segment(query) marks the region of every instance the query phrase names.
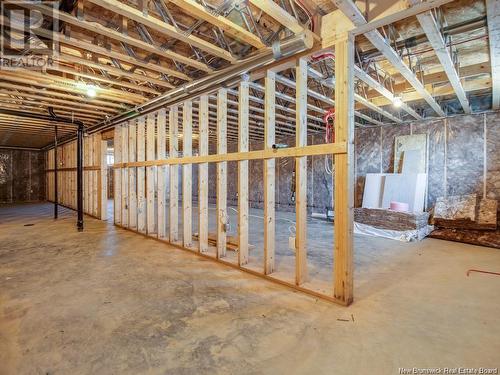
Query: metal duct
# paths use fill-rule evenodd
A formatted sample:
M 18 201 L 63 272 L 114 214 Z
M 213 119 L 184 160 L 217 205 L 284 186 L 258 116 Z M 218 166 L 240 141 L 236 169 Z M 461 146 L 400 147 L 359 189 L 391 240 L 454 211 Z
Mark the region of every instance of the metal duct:
M 275 46 L 267 48 L 234 65 L 221 70 L 195 81 L 187 83 L 174 89 L 130 110 L 98 124 L 87 130 L 91 133 L 96 132 L 113 126 L 117 124 L 152 112 L 166 106 L 170 106 L 215 91 L 221 87 L 232 87 L 242 80 L 244 76 L 254 69 L 266 66 L 282 58 L 285 58 L 312 48 L 313 44 L 313 39 L 310 33 L 302 33 L 281 41 L 277 41 Z

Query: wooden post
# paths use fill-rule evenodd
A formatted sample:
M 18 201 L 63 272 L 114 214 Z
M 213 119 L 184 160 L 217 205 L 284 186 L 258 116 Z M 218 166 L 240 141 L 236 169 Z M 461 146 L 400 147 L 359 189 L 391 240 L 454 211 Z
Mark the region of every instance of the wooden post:
M 354 153 L 354 95 L 353 91 L 354 73 L 354 37 L 346 33 L 335 42 L 335 75 L 336 79 L 335 94 L 336 108 L 335 131 L 336 142 L 347 142 L 347 154 L 335 154 L 334 208 L 335 212 L 334 237 L 334 298 L 348 306 L 353 300 L 353 209 L 354 199 L 353 195 L 354 179 L 353 157 Z
M 295 247 L 296 251 L 295 255 L 296 271 L 296 285 L 300 285 L 307 280 L 307 197 L 307 156 L 295 158 L 295 173 L 296 179 L 295 183 L 296 193 L 296 230 Z M 301 58 L 297 60 L 296 73 L 296 147 L 300 147 L 307 146 L 307 59 Z
M 121 168 L 122 174 L 121 180 L 122 186 L 121 190 L 122 194 L 122 227 L 129 227 L 129 180 L 128 167 Z M 122 162 L 124 163 L 128 162 L 129 152 L 128 147 L 129 143 L 128 130 L 128 123 L 123 123 L 121 133 L 122 151 Z
M 156 205 L 155 194 L 156 189 L 155 176 L 155 166 L 146 167 L 146 190 L 147 208 L 146 206 L 147 214 L 147 234 L 156 234 L 156 218 L 155 209 Z M 155 159 L 155 151 L 156 153 L 155 144 L 155 113 L 147 114 L 146 125 L 146 159 L 149 161 Z
M 158 228 L 157 233 L 159 239 L 166 239 L 166 181 L 166 174 L 167 166 L 157 166 L 158 206 Z M 166 111 L 164 107 L 158 111 L 157 124 L 158 146 L 158 159 L 166 159 Z
M 264 274 L 268 275 L 274 271 L 275 267 L 275 158 L 270 159 L 264 159 L 264 216 Z M 269 70 L 266 72 L 265 83 L 265 127 L 264 134 L 265 142 L 264 149 L 272 149 L 275 142 L 275 72 Z
M 178 240 L 178 181 L 179 177 L 178 170 L 178 165 L 170 165 L 170 184 L 169 215 L 170 213 L 169 224 L 170 233 L 169 235 L 171 243 L 176 243 Z M 175 106 L 170 109 L 169 118 L 169 153 L 170 158 L 174 158 L 178 156 L 178 108 Z
M 137 167 L 137 198 L 138 202 L 137 207 L 137 225 L 138 231 L 142 233 L 146 233 L 146 206 L 145 183 L 145 167 Z M 145 161 L 145 144 L 146 128 L 145 117 L 140 117 L 137 124 L 137 161 Z
M 186 248 L 192 248 L 192 164 L 185 164 L 182 166 L 183 170 L 182 176 L 183 180 L 182 187 L 183 191 L 182 195 L 183 205 L 183 246 Z M 192 101 L 185 101 L 183 107 L 183 157 L 192 156 Z
M 129 176 L 129 227 L 132 229 L 137 230 L 137 167 L 129 167 L 128 178 Z M 129 162 L 133 162 L 137 161 L 137 120 L 133 120 L 129 122 L 128 140 Z
M 248 191 L 248 160 L 243 160 L 238 162 L 238 246 L 238 261 L 239 265 L 244 265 L 248 263 L 248 212 L 249 208 L 248 201 L 249 196 Z M 249 83 L 244 81 L 240 83 L 239 88 L 238 139 L 238 152 L 249 152 Z
M 217 175 L 216 212 L 217 216 L 216 220 L 217 224 L 217 258 L 222 258 L 226 256 L 227 206 L 227 161 L 217 162 Z M 217 154 L 227 154 L 227 89 L 218 89 L 217 102 Z
M 199 176 L 198 187 L 199 217 L 198 230 L 199 252 L 203 253 L 208 251 L 208 163 L 200 163 L 198 169 Z M 204 156 L 208 155 L 208 142 L 209 120 L 208 96 L 203 94 L 200 98 L 199 111 L 199 138 L 198 142 L 199 146 L 199 155 Z
M 121 206 L 122 202 L 121 195 L 121 168 L 114 168 L 114 223 L 120 225 L 121 223 Z M 114 129 L 114 163 L 121 163 L 121 129 L 122 131 L 121 125 L 116 125 Z
M 101 161 L 100 166 L 100 192 L 99 190 L 100 198 L 100 220 L 107 220 L 108 216 L 108 176 L 107 169 L 108 171 L 107 158 L 107 141 L 103 140 L 100 140 L 101 144 L 100 149 L 101 156 L 100 157 Z

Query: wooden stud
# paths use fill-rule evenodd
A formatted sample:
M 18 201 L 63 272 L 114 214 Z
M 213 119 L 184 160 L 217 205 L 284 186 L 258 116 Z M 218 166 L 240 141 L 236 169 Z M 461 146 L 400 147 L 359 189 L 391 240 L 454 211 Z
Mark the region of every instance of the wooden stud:
M 198 186 L 199 217 L 198 230 L 199 252 L 204 253 L 208 251 L 208 163 L 199 163 L 198 172 L 199 177 Z M 200 97 L 199 112 L 199 155 L 202 157 L 208 155 L 208 145 L 209 119 L 208 98 L 207 94 Z
M 222 258 L 226 256 L 227 224 L 227 161 L 222 161 L 217 163 L 217 185 L 216 202 L 217 242 L 217 258 Z M 217 154 L 227 154 L 227 89 L 219 89 L 217 97 Z
M 132 229 L 137 229 L 137 204 L 138 206 L 137 197 L 137 167 L 130 167 L 128 169 L 129 185 L 128 183 L 129 193 L 128 191 L 129 199 L 129 227 Z M 128 148 L 129 154 L 128 158 L 131 163 L 137 160 L 137 120 L 133 120 L 129 122 L 128 137 Z
M 137 170 L 137 228 L 140 233 L 146 233 L 146 197 L 145 188 L 146 190 L 145 181 L 145 167 L 138 167 Z M 146 126 L 146 121 L 145 117 L 140 117 L 137 124 L 137 162 L 145 161 L 145 148 Z
M 156 234 L 156 201 L 155 197 L 156 185 L 155 179 L 156 171 L 156 166 L 146 167 L 146 190 L 147 208 L 146 206 L 147 214 L 147 234 Z M 154 160 L 156 151 L 155 146 L 155 113 L 147 114 L 146 125 L 146 160 Z
M 121 224 L 121 206 L 122 202 L 121 197 L 121 169 L 114 169 L 114 223 L 117 224 Z M 121 125 L 117 125 L 114 129 L 114 159 L 115 163 L 121 163 Z
M 334 202 L 335 216 L 334 243 L 334 297 L 343 304 L 348 305 L 353 301 L 353 212 L 354 198 L 353 194 L 354 180 L 354 120 L 353 116 L 354 110 L 354 90 L 353 86 L 354 78 L 354 38 L 347 33 L 335 43 L 335 53 L 336 57 L 335 66 L 336 85 L 335 89 L 336 107 L 335 135 L 338 142 L 347 142 L 347 154 L 335 154 Z
M 129 168 L 121 168 L 122 173 L 121 182 L 122 186 L 121 190 L 122 194 L 122 218 L 121 225 L 125 227 L 129 226 Z M 122 158 L 122 162 L 128 162 L 129 152 L 128 147 L 129 143 L 128 130 L 128 123 L 122 124 L 121 137 L 122 148 L 121 151 Z
M 171 165 L 170 170 L 170 183 L 169 216 L 170 242 L 175 244 L 178 240 L 178 193 L 179 165 Z M 178 157 L 178 108 L 175 106 L 170 109 L 169 118 L 169 153 L 170 158 L 174 158 Z
M 238 265 L 244 265 L 248 263 L 248 252 L 249 230 L 248 221 L 249 207 L 248 200 L 249 196 L 248 189 L 248 160 L 243 160 L 238 162 Z M 238 142 L 238 152 L 249 152 L 249 86 L 248 82 L 241 82 L 239 86 L 239 122 L 238 129 L 239 133 Z
M 295 158 L 295 164 L 296 212 L 296 228 L 295 247 L 296 277 L 295 279 L 296 285 L 300 285 L 307 281 L 308 270 L 307 269 L 307 156 Z M 303 147 L 307 145 L 307 59 L 301 58 L 297 61 L 296 72 L 296 147 Z
M 159 239 L 165 239 L 167 235 L 166 228 L 166 204 L 167 172 L 168 166 L 159 166 L 157 169 L 157 186 L 158 204 L 157 235 Z M 157 112 L 157 129 L 158 153 L 157 158 L 162 159 L 166 158 L 166 111 L 164 107 Z
M 99 191 L 100 197 L 100 202 L 99 209 L 100 207 L 100 212 L 99 216 L 101 220 L 108 220 L 108 189 L 107 156 L 107 140 L 100 140 L 101 143 L 100 148 L 100 187 Z
M 275 159 L 272 158 L 264 160 L 264 228 L 264 274 L 267 275 L 275 271 Z M 268 150 L 273 148 L 275 141 L 275 72 L 268 70 L 265 79 L 265 143 L 264 148 Z
M 187 248 L 192 247 L 192 164 L 185 164 L 182 166 L 183 170 L 182 176 L 183 180 L 182 185 L 183 193 L 182 191 L 183 211 L 183 246 Z M 183 107 L 183 157 L 187 157 L 192 156 L 192 101 L 185 101 Z

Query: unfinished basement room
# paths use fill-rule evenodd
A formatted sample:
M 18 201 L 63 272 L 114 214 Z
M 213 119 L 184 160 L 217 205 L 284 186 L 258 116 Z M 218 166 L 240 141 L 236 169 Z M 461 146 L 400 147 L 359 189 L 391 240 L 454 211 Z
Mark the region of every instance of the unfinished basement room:
M 0 0 L 0 375 L 37 374 L 242 374 L 367 375 L 414 374 L 500 374 L 500 0 Z

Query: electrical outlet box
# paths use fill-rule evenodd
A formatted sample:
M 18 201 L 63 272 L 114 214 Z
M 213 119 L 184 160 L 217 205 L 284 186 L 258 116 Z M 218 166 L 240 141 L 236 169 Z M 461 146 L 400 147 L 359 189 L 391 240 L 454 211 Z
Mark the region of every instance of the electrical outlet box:
M 295 251 L 296 249 L 296 237 L 294 236 L 289 236 L 289 249 Z

